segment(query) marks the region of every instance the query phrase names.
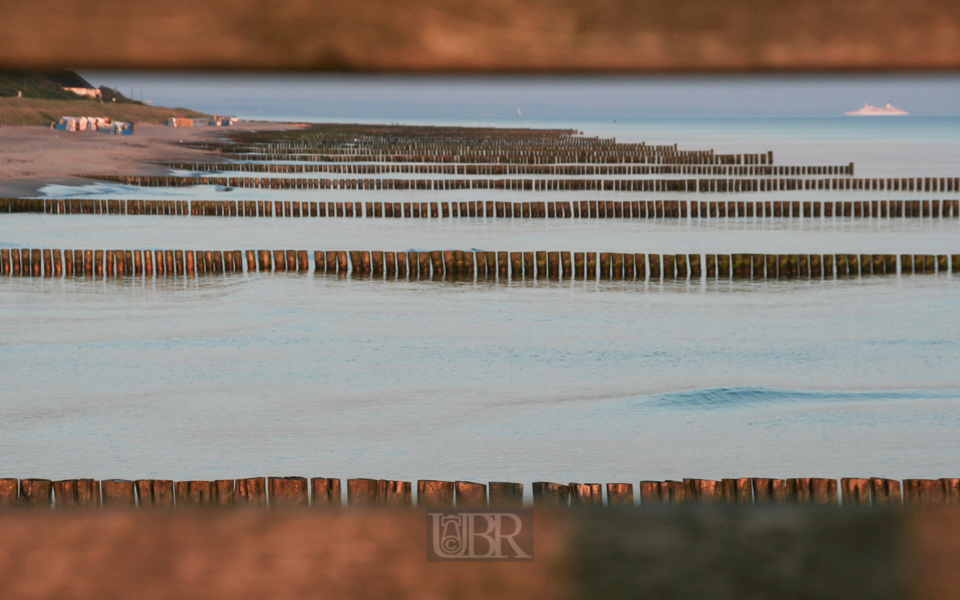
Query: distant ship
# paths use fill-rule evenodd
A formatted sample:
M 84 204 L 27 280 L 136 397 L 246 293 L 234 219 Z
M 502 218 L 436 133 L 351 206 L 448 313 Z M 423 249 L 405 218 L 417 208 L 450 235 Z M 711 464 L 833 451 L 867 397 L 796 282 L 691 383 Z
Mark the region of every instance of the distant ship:
M 882 108 L 873 106 L 867 103 L 865 103 L 864 107 L 856 111 L 851 111 L 845 112 L 845 115 L 852 116 L 897 116 L 908 115 L 909 113 L 893 106 L 892 104 L 888 103 Z

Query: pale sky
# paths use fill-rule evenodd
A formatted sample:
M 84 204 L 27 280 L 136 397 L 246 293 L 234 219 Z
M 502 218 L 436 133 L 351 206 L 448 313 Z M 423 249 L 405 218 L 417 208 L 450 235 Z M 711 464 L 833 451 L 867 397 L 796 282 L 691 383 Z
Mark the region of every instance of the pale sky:
M 125 93 L 166 106 L 183 106 L 207 112 L 271 116 L 349 118 L 502 118 L 515 116 L 518 108 L 530 118 L 748 117 L 841 116 L 844 111 L 858 109 L 866 102 L 883 107 L 888 102 L 917 116 L 960 115 L 960 75 L 901 76 L 897 75 L 761 76 L 527 76 L 491 77 L 469 76 L 391 76 L 378 75 L 171 73 L 82 71 L 84 76 L 95 85 L 109 85 Z

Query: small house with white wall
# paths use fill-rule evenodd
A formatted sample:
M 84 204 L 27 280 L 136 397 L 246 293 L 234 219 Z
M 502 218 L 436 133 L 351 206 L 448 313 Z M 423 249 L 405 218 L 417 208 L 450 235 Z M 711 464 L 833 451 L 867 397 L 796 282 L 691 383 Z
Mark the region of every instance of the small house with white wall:
M 61 85 L 64 90 L 69 91 L 78 95 L 91 98 L 101 99 L 102 95 L 101 90 L 95 87 L 74 71 L 63 70 L 61 71 L 55 71 L 48 74 L 49 79 Z

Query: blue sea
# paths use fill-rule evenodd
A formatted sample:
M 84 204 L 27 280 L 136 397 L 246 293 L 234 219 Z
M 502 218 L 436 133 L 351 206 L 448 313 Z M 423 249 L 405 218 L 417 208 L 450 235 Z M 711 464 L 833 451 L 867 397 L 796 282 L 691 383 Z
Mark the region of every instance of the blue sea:
M 166 279 L 0 278 L 0 476 L 205 479 L 273 475 L 491 481 L 626 481 L 691 477 L 945 477 L 960 473 L 960 274 L 869 276 L 835 280 L 751 281 L 397 281 L 289 273 L 243 273 L 212 277 Z M 485 220 L 271 219 L 153 216 L 15 214 L 0 216 L 0 247 L 366 250 L 444 249 L 605 251 L 659 253 L 960 253 L 958 219 Z M 293 120 L 568 128 L 597 136 L 729 153 L 774 151 L 777 164 L 848 164 L 862 177 L 959 176 L 960 118 L 932 116 L 879 119 L 832 117 L 641 118 L 473 116 L 328 115 L 265 100 L 241 116 Z M 373 201 L 528 200 L 521 191 L 386 192 L 165 189 L 92 184 L 43 188 L 53 197 Z M 844 200 L 955 198 L 957 193 L 811 192 L 751 194 L 749 199 Z M 540 192 L 538 199 L 626 199 L 632 194 L 615 192 Z

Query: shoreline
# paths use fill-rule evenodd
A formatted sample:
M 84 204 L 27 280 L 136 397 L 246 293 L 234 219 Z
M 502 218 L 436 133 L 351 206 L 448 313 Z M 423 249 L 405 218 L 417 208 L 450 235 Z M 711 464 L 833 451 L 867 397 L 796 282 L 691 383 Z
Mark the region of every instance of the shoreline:
M 257 131 L 282 131 L 306 126 L 298 123 L 242 122 L 230 127 L 203 127 L 181 128 L 149 124 L 137 124 L 133 136 L 120 136 L 97 132 L 66 132 L 38 126 L 16 126 L 0 127 L 0 197 L 11 198 L 39 197 L 42 186 L 51 184 L 80 185 L 94 181 L 77 176 L 83 174 L 136 175 L 164 175 L 168 170 L 154 163 L 166 161 L 193 161 L 208 162 L 217 158 L 209 152 L 182 146 L 181 141 L 216 141 L 233 133 Z

